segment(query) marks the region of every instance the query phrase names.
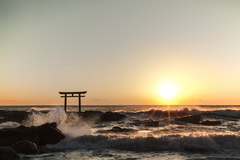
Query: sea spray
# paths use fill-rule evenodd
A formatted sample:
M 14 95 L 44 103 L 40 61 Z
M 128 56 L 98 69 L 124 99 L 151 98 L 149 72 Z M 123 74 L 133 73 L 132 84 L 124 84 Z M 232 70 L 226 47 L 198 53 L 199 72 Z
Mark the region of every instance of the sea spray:
M 72 113 L 67 113 L 62 109 L 64 108 L 56 107 L 55 109 L 50 111 L 46 113 L 38 112 L 40 111 L 31 110 L 31 114 L 29 114 L 28 119 L 24 121 L 24 125 L 29 127 L 30 126 L 37 126 L 47 123 L 57 122 L 58 127 L 67 138 L 71 138 L 70 139 L 78 136 L 91 134 L 91 130 L 90 132 L 91 127 L 87 124 L 82 121 L 78 114 Z
M 56 121 L 60 130 L 66 135 L 66 138 L 54 145 L 46 145 L 54 152 L 40 155 L 20 155 L 24 159 L 73 159 L 77 160 L 82 159 L 142 159 L 146 160 L 161 159 L 177 159 L 181 160 L 190 159 L 239 159 L 240 155 L 240 106 L 171 106 L 170 112 L 171 117 L 171 121 L 169 121 L 167 106 L 83 106 L 83 111 L 99 111 L 103 112 L 110 111 L 122 114 L 128 117 L 120 121 L 102 122 L 94 121 L 95 116 L 92 115 L 80 117 L 78 113 L 65 113 L 63 109 L 50 106 L 40 106 L 33 108 L 24 106 L 15 108 L 17 110 L 27 110 L 32 109 L 27 121 L 29 126 L 43 123 Z M 208 126 L 204 125 L 187 123 L 175 121 L 176 116 L 181 117 L 187 115 L 197 115 L 201 115 L 204 121 L 219 121 L 223 124 Z M 159 126 L 148 126 L 143 123 L 150 120 L 154 121 L 158 121 Z M 126 132 L 130 129 L 134 129 L 136 132 Z M 115 127 L 122 129 L 116 130 L 112 129 Z M 7 123 L 10 126 L 15 124 Z M 5 107 L 8 111 L 10 107 Z
M 59 125 L 65 125 L 66 119 L 67 121 L 67 116 L 63 109 L 62 109 L 59 107 L 58 107 L 54 110 L 52 110 L 47 113 L 45 113 L 37 111 L 31 110 L 31 115 L 30 113 L 27 119 L 24 123 L 25 126 L 37 126 L 41 125 L 45 123 L 50 123 L 55 122 Z
M 16 122 L 14 122 L 8 121 L 10 122 L 5 122 L 0 124 L 0 129 L 7 128 L 15 128 L 19 126 L 20 126 L 20 124 Z

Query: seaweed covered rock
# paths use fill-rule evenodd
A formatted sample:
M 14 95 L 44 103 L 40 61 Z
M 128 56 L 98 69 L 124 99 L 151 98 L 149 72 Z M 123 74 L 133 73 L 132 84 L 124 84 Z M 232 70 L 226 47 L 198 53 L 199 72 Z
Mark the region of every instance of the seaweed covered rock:
M 106 112 L 104 113 L 103 114 L 101 117 L 100 121 L 117 121 L 121 120 L 127 116 L 118 113 L 110 112 Z

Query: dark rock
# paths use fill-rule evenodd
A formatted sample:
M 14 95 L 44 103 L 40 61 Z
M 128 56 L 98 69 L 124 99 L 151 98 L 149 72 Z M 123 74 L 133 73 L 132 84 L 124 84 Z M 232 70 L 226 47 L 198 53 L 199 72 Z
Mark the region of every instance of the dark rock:
M 97 111 L 86 111 L 81 113 L 80 112 L 81 120 L 87 121 L 85 122 L 89 123 L 95 123 L 99 122 L 103 114 L 103 112 Z
M 202 125 L 207 125 L 212 126 L 222 124 L 220 121 L 211 121 L 207 120 L 200 123 Z
M 8 147 L 1 147 L 0 145 L 0 159 L 3 160 L 19 160 L 20 158 L 17 154 L 12 148 Z
M 192 115 L 183 117 L 177 118 L 175 118 L 176 121 L 187 122 L 187 123 L 200 124 L 201 120 L 202 122 L 202 117 L 199 115 Z
M 40 154 L 47 153 L 53 152 L 48 148 L 43 146 L 38 146 L 38 150 Z
M 10 146 L 13 149 L 18 153 L 29 154 L 38 154 L 39 152 L 38 147 L 35 143 L 25 140 L 21 140 L 23 141 L 20 141 Z
M 140 121 L 142 120 L 134 120 L 128 124 L 130 124 L 136 126 L 142 126 L 145 125 L 143 126 L 154 127 L 158 127 L 159 125 L 159 121 L 155 121 L 151 119 L 147 119 L 149 120 Z
M 16 128 L 12 128 L 2 129 L 0 131 L 0 146 L 8 146 L 13 145 L 13 144 L 22 140 L 27 140 L 32 142 L 38 145 L 54 144 L 58 142 L 65 137 L 61 132 L 56 126 L 56 123 L 47 123 L 45 124 L 40 126 L 34 127 L 35 126 L 31 127 L 20 126 Z
M 133 132 L 137 130 L 125 128 L 117 127 L 113 127 L 111 130 L 111 131 L 116 132 Z
M 10 111 L 0 110 L 0 114 L 2 118 L 0 119 L 0 123 L 9 122 L 9 121 L 21 123 L 23 120 L 27 119 L 27 118 L 29 114 L 28 112 L 24 111 Z
M 133 120 L 128 124 L 136 126 L 140 126 L 144 123 L 142 121 L 138 120 Z
M 100 120 L 101 121 L 117 121 L 121 120 L 127 116 L 118 113 L 110 112 L 105 112 L 102 116 Z
M 159 122 L 158 121 L 154 121 L 151 119 L 144 121 L 144 123 L 142 123 L 146 126 L 151 127 L 158 127 L 159 126 Z
M 47 123 L 39 127 L 39 138 L 40 140 L 39 145 L 54 144 L 58 143 L 60 140 L 65 138 L 65 137 L 57 127 L 57 124 L 55 123 Z
M 137 131 L 137 130 L 125 128 L 118 127 L 114 127 L 110 130 L 100 130 L 97 132 L 102 133 L 108 133 L 115 132 L 113 133 L 124 132 L 133 132 Z
M 8 146 L 12 145 L 17 142 L 23 140 L 28 140 L 37 144 L 39 144 L 39 138 L 38 129 L 34 129 L 37 127 L 28 127 L 20 126 L 16 128 L 12 128 L 2 129 L 0 131 L 0 146 Z

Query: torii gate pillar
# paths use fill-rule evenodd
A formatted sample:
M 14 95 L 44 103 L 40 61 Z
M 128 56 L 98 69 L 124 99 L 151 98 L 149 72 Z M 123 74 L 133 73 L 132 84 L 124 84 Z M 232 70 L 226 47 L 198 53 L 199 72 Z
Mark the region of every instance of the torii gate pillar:
M 70 97 L 78 97 L 79 99 L 79 113 L 81 113 L 81 97 L 86 97 L 81 95 L 84 94 L 88 93 L 86 92 L 88 91 L 82 91 L 80 92 L 58 92 L 62 95 L 63 94 L 65 95 L 60 97 L 63 98 L 65 98 L 64 103 L 64 108 L 66 112 L 67 110 L 67 98 Z

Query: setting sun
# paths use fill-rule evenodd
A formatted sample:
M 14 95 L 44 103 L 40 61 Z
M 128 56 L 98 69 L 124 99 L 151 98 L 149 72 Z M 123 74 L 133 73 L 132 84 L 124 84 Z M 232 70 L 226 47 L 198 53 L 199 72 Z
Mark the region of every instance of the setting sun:
M 178 87 L 174 84 L 170 83 L 166 83 L 162 85 L 161 85 L 158 90 L 159 95 L 165 99 L 170 99 L 174 97 L 178 92 Z

